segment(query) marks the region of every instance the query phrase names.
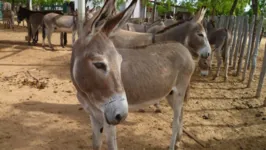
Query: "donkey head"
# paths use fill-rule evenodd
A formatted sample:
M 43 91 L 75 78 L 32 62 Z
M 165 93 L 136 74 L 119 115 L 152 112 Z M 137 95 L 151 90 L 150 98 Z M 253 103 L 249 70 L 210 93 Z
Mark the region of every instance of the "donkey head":
M 92 106 L 97 110 L 102 112 L 105 117 L 107 123 L 114 125 L 118 124 L 126 118 L 128 114 L 128 106 L 126 94 L 124 88 L 122 81 L 121 74 L 121 69 L 122 57 L 117 51 L 114 45 L 109 37 L 125 24 L 130 17 L 134 10 L 137 0 L 133 0 L 131 4 L 127 9 L 115 16 L 111 18 L 112 14 L 112 10 L 110 7 L 113 2 L 112 0 L 106 0 L 105 4 L 101 10 L 94 19 L 90 27 L 90 31 L 88 35 L 83 34 L 76 42 L 73 46 L 73 51 L 71 61 L 71 74 L 73 82 L 78 91 L 86 95 L 87 99 Z
M 20 22 L 24 20 L 26 17 L 27 19 L 27 16 L 31 15 L 29 13 L 31 12 L 29 10 L 20 6 L 18 11 L 17 14 L 17 20 L 19 25 L 20 23 Z
M 187 48 L 188 46 L 190 50 L 195 52 L 199 54 L 201 58 L 202 57 L 205 58 L 209 57 L 211 53 L 211 49 L 206 32 L 202 23 L 202 21 L 204 17 L 206 11 L 205 7 L 202 7 L 192 19 L 185 24 L 183 24 L 189 28 L 189 29 L 184 43 Z
M 200 75 L 204 76 L 208 76 L 209 72 L 209 71 L 211 68 L 211 57 L 205 58 L 203 58 L 201 57 L 198 62 L 198 65 L 200 69 Z

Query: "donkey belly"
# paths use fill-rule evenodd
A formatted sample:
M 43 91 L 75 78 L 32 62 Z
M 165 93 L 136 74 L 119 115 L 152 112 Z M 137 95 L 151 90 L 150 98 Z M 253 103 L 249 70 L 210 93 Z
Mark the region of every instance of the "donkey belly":
M 72 32 L 73 27 L 72 29 L 72 27 L 70 28 L 58 27 L 60 28 L 57 27 L 56 26 L 55 31 L 64 32 Z
M 130 111 L 131 110 L 134 110 L 149 106 L 154 104 L 164 99 L 166 97 L 160 97 L 162 98 L 148 100 L 146 101 L 140 100 L 139 103 L 135 103 L 135 100 L 134 102 L 129 100 L 128 102 L 129 106 Z

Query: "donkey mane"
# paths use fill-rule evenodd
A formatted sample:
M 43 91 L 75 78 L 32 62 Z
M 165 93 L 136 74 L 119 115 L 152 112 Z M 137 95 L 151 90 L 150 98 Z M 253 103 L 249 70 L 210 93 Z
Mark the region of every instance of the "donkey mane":
M 27 9 L 29 8 L 24 7 L 20 7 L 19 9 L 24 12 L 31 13 L 29 14 L 36 13 L 41 13 L 45 15 L 45 14 L 52 13 L 52 12 L 55 13 L 63 15 L 62 11 L 58 10 L 50 10 L 38 11 L 34 11 Z
M 186 22 L 191 20 L 192 18 L 188 20 L 185 20 L 183 19 L 173 24 L 168 26 L 161 30 L 156 33 L 158 34 L 163 33 L 168 30 L 175 27 L 180 25 Z
M 168 41 L 161 43 L 162 42 L 157 43 L 153 43 L 145 45 L 139 45 L 130 47 L 122 48 L 118 48 L 121 49 L 125 49 L 140 50 L 146 48 L 149 46 L 154 45 L 161 45 L 173 43 L 178 43 L 175 41 Z

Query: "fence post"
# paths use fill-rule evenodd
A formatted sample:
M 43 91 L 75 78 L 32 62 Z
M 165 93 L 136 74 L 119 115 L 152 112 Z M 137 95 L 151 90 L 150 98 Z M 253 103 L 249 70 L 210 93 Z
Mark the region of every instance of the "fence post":
M 259 45 L 260 33 L 262 29 L 263 21 L 263 16 L 261 16 L 259 22 L 259 23 L 257 27 L 256 37 L 255 42 L 255 48 L 253 52 L 254 52 L 252 56 L 252 63 L 250 73 L 247 87 L 249 88 L 251 86 L 251 82 L 253 78 L 256 67 L 256 65 L 257 61 L 256 63 L 258 53 Z
M 231 21 L 231 16 L 226 16 L 226 20 L 225 24 L 226 22 L 225 27 L 227 29 L 229 29 L 229 25 L 232 20 Z
M 223 20 L 223 16 L 221 15 L 219 19 L 218 29 L 219 28 L 223 27 L 222 26 Z
M 223 15 L 222 18 L 221 22 L 221 26 L 219 27 L 224 28 L 225 26 L 226 18 L 227 17 Z
M 256 97 L 259 98 L 261 95 L 261 91 L 263 84 L 264 79 L 266 71 L 266 44 L 265 42 L 264 56 L 263 60 L 263 64 L 261 70 L 260 76 L 257 89 L 256 93 Z
M 242 37 L 242 33 L 243 23 L 243 19 L 244 19 L 242 15 L 239 19 L 240 19 L 239 23 L 238 34 L 237 39 L 236 48 L 234 52 L 236 52 L 234 54 L 233 69 L 235 70 L 236 69 L 237 61 L 238 53 L 241 45 Z
M 233 57 L 234 51 L 236 47 L 237 32 L 237 30 L 239 27 L 240 17 L 236 17 L 234 27 L 233 29 L 234 35 L 232 47 L 230 53 L 229 65 L 231 66 L 233 62 Z
M 228 27 L 231 33 L 231 37 L 233 40 L 233 32 L 235 21 L 235 17 L 234 16 L 230 16 L 229 26 L 228 24 L 229 27 Z
M 246 55 L 246 59 L 243 73 L 242 77 L 242 81 L 245 81 L 246 75 L 246 73 L 250 59 L 251 47 L 251 43 L 253 38 L 252 34 L 254 29 L 255 17 L 253 14 L 251 21 L 249 29 L 249 38 L 248 47 Z
M 242 46 L 240 45 L 241 46 L 240 49 L 240 55 L 239 59 L 238 64 L 236 75 L 237 76 L 239 76 L 240 73 L 242 68 L 243 57 L 245 52 L 247 40 L 247 37 L 249 25 L 248 23 L 249 17 L 247 16 L 244 17 L 244 23 L 243 21 L 244 25 L 243 24 L 244 28 L 244 36 Z

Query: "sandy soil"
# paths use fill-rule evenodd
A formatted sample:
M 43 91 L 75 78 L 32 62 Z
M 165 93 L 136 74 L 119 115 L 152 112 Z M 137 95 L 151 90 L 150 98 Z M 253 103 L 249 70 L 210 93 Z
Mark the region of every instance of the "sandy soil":
M 75 96 L 76 92 L 70 80 L 69 65 L 71 50 L 70 44 L 65 48 L 59 47 L 59 33 L 54 34 L 52 42 L 56 45 L 56 51 L 45 50 L 41 46 L 41 39 L 37 46 L 28 46 L 25 40 L 26 30 L 22 27 L 16 28 L 15 32 L 8 30 L 3 31 L 3 26 L 0 24 L 0 120 L 0 149 L 7 150 L 61 150 L 92 149 L 92 138 L 91 128 L 88 116 L 81 108 Z M 211 80 L 211 77 L 205 78 L 199 77 L 196 72 L 191 85 L 191 92 L 189 101 L 185 104 L 184 115 L 184 126 L 185 130 L 196 137 L 206 147 L 204 148 L 184 133 L 180 145 L 181 149 L 188 150 L 198 150 L 202 149 L 215 150 L 266 150 L 266 108 L 261 106 L 266 96 L 266 85 L 264 85 L 262 95 L 260 99 L 254 98 L 262 60 L 263 49 L 264 45 L 261 44 L 259 54 L 257 70 L 254 81 L 251 88 L 246 88 L 246 82 L 240 82 L 240 78 L 232 77 L 232 70 L 230 73 L 229 81 L 223 84 L 223 78 L 219 77 L 216 81 Z M 146 113 L 135 112 L 131 112 L 128 117 L 126 122 L 117 127 L 119 149 L 132 150 L 155 149 L 167 149 L 170 142 L 171 132 L 172 112 L 166 101 L 161 101 L 162 113 L 154 113 L 154 107 L 145 108 Z M 106 149 L 105 141 L 102 149 Z M 70 42 L 71 40 L 70 35 L 68 35 Z M 265 39 L 261 42 L 265 43 Z

